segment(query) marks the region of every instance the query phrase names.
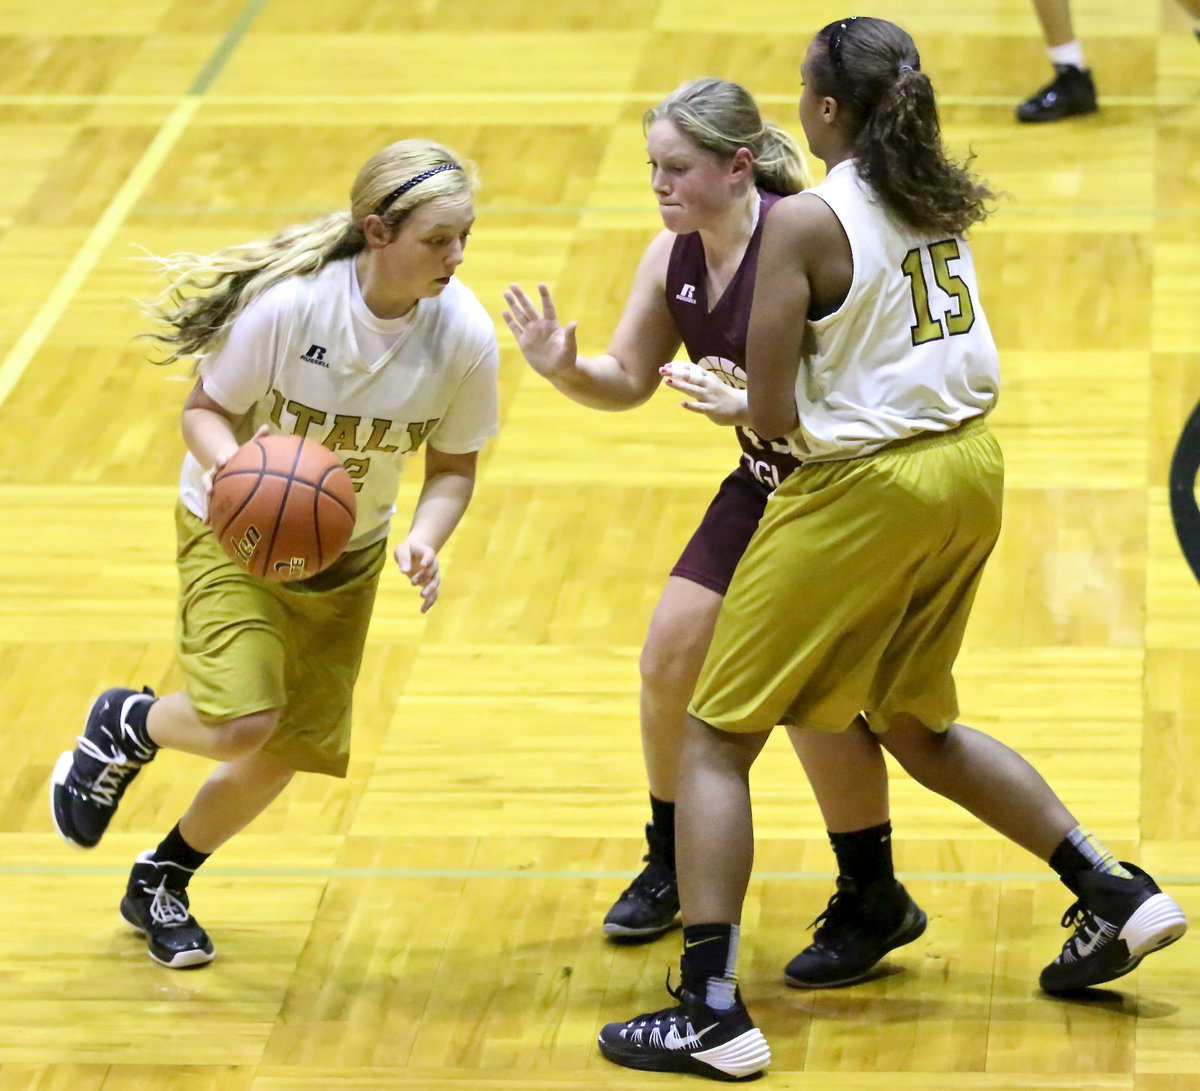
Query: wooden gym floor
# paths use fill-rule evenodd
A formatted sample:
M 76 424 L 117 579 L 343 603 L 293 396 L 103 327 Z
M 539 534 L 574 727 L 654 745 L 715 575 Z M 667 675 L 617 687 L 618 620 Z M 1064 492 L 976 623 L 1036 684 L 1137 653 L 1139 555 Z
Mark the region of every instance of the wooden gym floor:
M 409 0 L 400 3 L 299 0 L 5 0 L 0 13 L 0 522 L 9 554 L 0 572 L 0 703 L 6 763 L 0 775 L 0 1091 L 656 1088 L 682 1080 L 614 1069 L 593 1048 L 599 1025 L 667 1002 L 660 982 L 677 957 L 677 936 L 637 949 L 604 944 L 598 922 L 638 862 L 646 805 L 636 723 L 638 647 L 666 571 L 733 456 L 732 440 L 662 397 L 625 416 L 574 407 L 528 371 L 498 319 L 505 284 L 549 282 L 587 350 L 602 348 L 656 215 L 647 185 L 639 113 L 684 79 L 708 72 L 741 80 L 796 134 L 797 61 L 811 33 L 848 10 L 817 0 Z M 207 766 L 167 752 L 133 788 L 103 845 L 85 856 L 60 843 L 48 822 L 47 777 L 97 691 L 111 684 L 174 686 L 172 516 L 186 370 L 150 367 L 134 302 L 156 289 L 138 253 L 217 249 L 342 205 L 357 166 L 381 145 L 408 134 L 437 137 L 480 163 L 485 186 L 463 276 L 497 319 L 503 350 L 503 432 L 487 455 L 475 504 L 444 559 L 444 599 L 426 619 L 397 575 L 386 577 L 361 681 L 352 772 L 344 783 L 308 776 L 210 863 L 193 887 L 194 906 L 219 948 L 211 967 L 181 974 L 155 966 L 115 912 L 129 862 L 174 824 Z M 1172 445 L 1200 393 L 1200 47 L 1172 4 L 1080 0 L 1075 13 L 1104 101 L 1099 116 L 1045 127 L 1018 127 L 1011 108 L 1049 73 L 1027 0 L 882 0 L 866 13 L 894 18 L 914 32 L 940 93 L 947 140 L 1008 196 L 974 239 L 989 317 L 1001 346 L 1006 385 L 994 421 L 1009 463 L 1007 522 L 960 661 L 964 718 L 1021 749 L 1111 847 L 1145 865 L 1200 920 L 1200 593 L 1175 544 L 1165 490 Z M 932 917 L 927 934 L 862 987 L 810 994 L 784 988 L 780 973 L 831 891 L 831 860 L 809 791 L 781 736 L 755 772 L 760 849 L 745 920 L 743 988 L 774 1049 L 773 1088 L 1172 1091 L 1200 1088 L 1200 945 L 1190 936 L 1088 1004 L 1053 1001 L 1036 990 L 1037 970 L 1057 952 L 1067 895 L 1044 868 L 953 807 L 896 778 L 893 799 L 898 870 Z

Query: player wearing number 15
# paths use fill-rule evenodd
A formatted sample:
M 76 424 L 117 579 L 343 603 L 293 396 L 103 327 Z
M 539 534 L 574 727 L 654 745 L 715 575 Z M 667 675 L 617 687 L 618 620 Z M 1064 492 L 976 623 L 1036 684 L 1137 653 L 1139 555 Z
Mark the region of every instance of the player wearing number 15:
M 112 688 L 96 699 L 76 747 L 59 758 L 51 787 L 53 820 L 64 839 L 86 849 L 98 843 L 132 777 L 165 746 L 220 762 L 179 822 L 156 848 L 139 855 L 120 906 L 123 918 L 146 936 L 151 958 L 176 969 L 211 961 L 214 946 L 189 911 L 188 880 L 210 854 L 264 810 L 299 770 L 344 777 L 348 762 L 352 695 L 381 570 L 403 462 L 424 445 L 424 481 L 408 532 L 393 552 L 401 573 L 419 589 L 422 613 L 435 604 L 441 583 L 438 554 L 465 512 L 473 490 L 478 452 L 497 429 L 497 350 L 493 323 L 472 292 L 454 277 L 473 221 L 474 170 L 447 149 L 427 140 L 403 140 L 381 150 L 361 168 L 351 190 L 351 209 L 286 229 L 267 242 L 236 246 L 210 256 L 178 255 L 162 260 L 175 282 L 157 313 L 172 359 L 199 355 L 198 377 L 181 414 L 187 447 L 176 514 L 180 586 L 176 649 L 186 688 L 156 699 L 150 691 Z M 317 575 L 282 584 L 255 578 L 228 559 L 207 522 L 212 477 L 251 436 L 264 432 L 300 435 L 339 456 L 356 488 L 356 519 L 346 551 Z
M 810 149 L 828 168 L 819 186 L 776 203 L 765 223 L 747 342 L 748 417 L 758 434 L 785 436 L 801 463 L 776 489 L 731 581 L 692 699 L 683 734 L 676 812 L 677 860 L 684 938 L 678 1005 L 603 1028 L 599 1047 L 612 1061 L 635 1068 L 686 1071 L 716 1079 L 750 1078 L 769 1064 L 769 1049 L 741 1001 L 736 970 L 740 919 L 753 856 L 749 771 L 776 724 L 802 740 L 806 773 L 853 802 L 887 751 L 920 783 L 955 802 L 1053 867 L 1076 900 L 1063 919 L 1073 932 L 1039 980 L 1046 992 L 1066 992 L 1119 978 L 1186 931 L 1179 906 L 1136 866 L 1118 862 L 1079 824 L 1029 762 L 996 740 L 960 724 L 952 670 L 978 584 L 1000 528 L 1003 470 L 1000 449 L 985 423 L 999 386 L 997 351 L 983 314 L 966 230 L 984 219 L 988 190 L 943 152 L 933 90 L 910 35 L 889 21 L 863 17 L 832 23 L 816 34 L 803 61 L 799 115 Z M 806 347 L 807 326 L 816 334 L 816 349 Z

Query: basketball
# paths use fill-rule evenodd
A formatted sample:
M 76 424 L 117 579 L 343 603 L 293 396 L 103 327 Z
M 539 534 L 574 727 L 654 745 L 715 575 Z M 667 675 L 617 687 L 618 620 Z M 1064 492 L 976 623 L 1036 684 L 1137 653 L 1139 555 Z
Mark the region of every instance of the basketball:
M 215 475 L 209 503 L 209 522 L 222 548 L 237 565 L 253 575 L 274 582 L 290 582 L 314 576 L 334 562 L 350 540 L 356 519 L 356 497 L 350 476 L 335 454 L 316 442 L 295 435 L 258 437 L 244 444 Z

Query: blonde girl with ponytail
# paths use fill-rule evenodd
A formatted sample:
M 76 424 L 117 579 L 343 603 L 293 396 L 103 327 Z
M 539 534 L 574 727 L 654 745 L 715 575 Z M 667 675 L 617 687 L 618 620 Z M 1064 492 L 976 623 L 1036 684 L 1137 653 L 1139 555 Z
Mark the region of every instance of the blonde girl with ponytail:
M 51 780 L 52 813 L 59 835 L 78 848 L 97 845 L 132 779 L 164 747 L 187 751 L 218 763 L 182 817 L 159 845 L 136 858 L 120 906 L 122 918 L 146 937 L 150 958 L 173 969 L 201 965 L 214 958 L 213 942 L 189 911 L 188 881 L 208 856 L 268 807 L 299 771 L 345 776 L 349 755 L 352 694 L 386 550 L 401 471 L 408 458 L 424 447 L 424 483 L 407 532 L 392 552 L 401 575 L 417 589 L 422 613 L 436 604 L 441 588 L 440 551 L 467 509 L 474 487 L 478 452 L 497 429 L 497 350 L 493 322 L 457 275 L 473 220 L 474 171 L 467 161 L 429 140 L 400 140 L 370 157 L 352 184 L 349 209 L 285 229 L 266 241 L 237 245 L 207 256 L 178 253 L 158 260 L 171 283 L 151 309 L 168 362 L 194 357 L 196 378 L 182 410 L 181 427 L 186 444 L 176 516 L 178 578 L 177 656 L 185 687 L 169 694 L 115 687 L 96 698 L 75 747 L 61 755 Z M 309 578 L 279 585 L 251 577 L 226 557 L 206 522 L 210 478 L 252 434 L 301 434 L 334 450 L 356 484 L 357 520 L 349 546 L 332 566 Z

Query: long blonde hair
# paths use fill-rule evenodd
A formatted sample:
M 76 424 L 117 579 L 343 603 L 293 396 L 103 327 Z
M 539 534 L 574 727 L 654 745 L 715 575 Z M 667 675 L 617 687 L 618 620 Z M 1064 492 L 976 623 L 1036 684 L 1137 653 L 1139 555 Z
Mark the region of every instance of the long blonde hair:
M 412 139 L 395 142 L 375 154 L 361 167 L 350 191 L 350 209 L 286 228 L 270 239 L 232 246 L 208 255 L 181 253 L 152 258 L 171 282 L 144 310 L 167 329 L 146 335 L 171 347 L 170 355 L 156 363 L 168 364 L 185 357 L 202 355 L 220 343 L 239 314 L 268 288 L 288 278 L 314 273 L 330 262 L 357 255 L 366 246 L 363 225 L 368 215 L 377 214 L 394 234 L 416 207 L 430 200 L 463 192 L 473 193 L 478 183 L 474 165 L 431 140 Z
M 643 114 L 643 130 L 647 132 L 653 123 L 664 118 L 670 121 L 699 148 L 723 159 L 731 158 L 739 148 L 746 147 L 754 155 L 755 183 L 764 190 L 784 196 L 798 192 L 812 184 L 805 157 L 796 141 L 779 126 L 763 121 L 756 102 L 746 89 L 734 82 L 714 77 L 702 77 L 683 84 Z

